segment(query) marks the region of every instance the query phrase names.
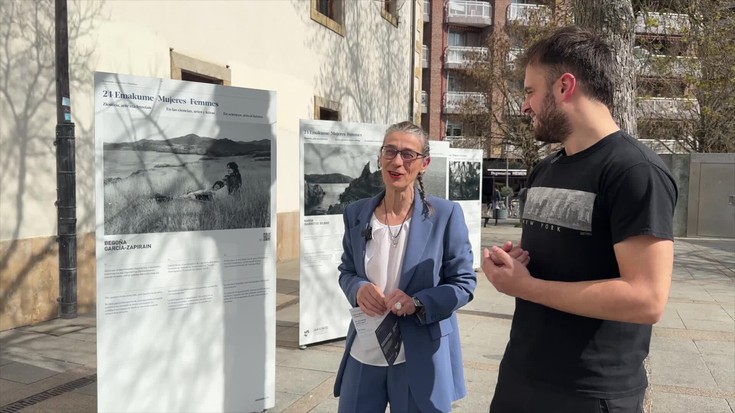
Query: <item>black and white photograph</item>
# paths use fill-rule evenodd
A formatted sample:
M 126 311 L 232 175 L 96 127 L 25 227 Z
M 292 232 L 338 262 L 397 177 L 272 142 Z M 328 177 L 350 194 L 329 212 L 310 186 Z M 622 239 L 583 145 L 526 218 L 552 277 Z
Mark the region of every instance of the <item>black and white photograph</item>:
M 557 225 L 562 227 L 585 232 L 591 231 L 592 212 L 597 194 L 576 190 L 540 187 L 529 188 L 523 212 L 523 218 L 540 222 Z
M 304 142 L 303 146 L 304 178 L 304 215 L 341 215 L 348 204 L 357 200 L 374 196 L 384 189 L 381 173 L 377 168 L 380 147 L 375 145 L 349 144 L 317 144 Z
M 434 157 L 432 156 L 430 164 L 423 176 L 422 180 L 424 184 L 424 188 L 427 194 L 437 196 L 446 199 L 447 175 L 447 157 Z
M 113 137 L 104 141 L 103 148 L 104 176 L 104 235 L 220 230 L 270 227 L 271 142 L 273 135 L 272 125 L 221 121 L 202 131 L 202 122 L 179 118 L 174 120 L 163 120 L 154 126 L 146 125 L 147 119 L 134 122 L 126 130 L 128 137 Z
M 481 164 L 480 162 L 462 161 L 451 161 L 449 164 L 449 183 L 448 185 L 449 199 L 454 201 L 475 200 L 480 199 Z

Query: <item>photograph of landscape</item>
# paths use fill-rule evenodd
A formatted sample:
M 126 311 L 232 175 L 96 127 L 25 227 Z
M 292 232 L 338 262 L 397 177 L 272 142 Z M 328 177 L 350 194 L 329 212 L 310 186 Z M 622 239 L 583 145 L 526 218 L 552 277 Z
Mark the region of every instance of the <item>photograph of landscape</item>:
M 356 144 L 349 145 L 339 144 L 326 144 L 304 143 L 304 215 L 340 215 L 348 204 L 356 200 L 374 196 L 384 189 L 381 173 L 377 168 L 379 146 Z
M 271 141 L 272 137 L 271 125 L 265 125 L 219 122 L 211 135 L 194 125 L 188 125 L 197 132 L 183 133 L 189 121 L 178 119 L 175 127 L 154 131 L 147 130 L 143 127 L 131 128 L 135 135 L 126 140 L 118 139 L 103 144 L 104 198 L 105 235 L 213 230 L 270 227 Z M 236 172 L 227 169 L 234 164 L 240 175 L 240 180 L 235 179 Z M 227 184 L 240 181 L 239 185 Z

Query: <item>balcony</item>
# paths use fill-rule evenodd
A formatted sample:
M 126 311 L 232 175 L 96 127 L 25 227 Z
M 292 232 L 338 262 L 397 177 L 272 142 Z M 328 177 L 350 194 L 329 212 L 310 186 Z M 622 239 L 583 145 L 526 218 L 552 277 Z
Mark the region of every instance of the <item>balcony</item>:
M 424 45 L 423 44 L 422 51 L 422 68 L 428 68 L 429 66 L 429 51 L 428 46 Z
M 451 148 L 477 149 L 481 149 L 483 158 L 487 158 L 487 151 L 485 147 L 486 143 L 485 139 L 481 137 L 471 136 L 447 136 L 445 141 L 449 142 Z
M 686 14 L 648 12 L 636 14 L 636 21 L 635 30 L 636 34 L 663 35 L 682 35 L 686 33 L 690 30 L 690 25 L 689 16 Z
M 551 20 L 552 15 L 551 10 L 548 6 L 535 4 L 529 4 L 513 3 L 508 6 L 506 14 L 506 21 L 509 23 L 513 23 L 526 26 L 542 26 L 548 24 Z
M 484 108 L 486 104 L 485 97 L 482 93 L 476 92 L 462 92 L 450 91 L 445 94 L 444 99 L 444 114 L 453 114 L 471 111 L 475 108 Z
M 679 154 L 688 153 L 679 142 L 673 139 L 667 140 L 645 139 L 639 139 L 640 142 L 652 149 L 655 153 L 660 154 L 669 154 L 674 153 Z
M 489 50 L 485 47 L 457 46 L 448 46 L 445 56 L 445 68 L 452 69 L 465 68 L 470 64 L 486 57 Z
M 486 27 L 492 25 L 492 7 L 488 2 L 482 1 L 465 1 L 449 0 L 447 4 L 447 11 L 446 15 L 447 23 L 476 27 Z
M 425 23 L 430 21 L 431 10 L 431 6 L 430 1 L 426 0 L 424 2 L 423 15 L 423 19 Z
M 451 144 L 457 142 L 461 142 L 465 140 L 466 138 L 463 136 L 459 135 L 453 136 L 448 136 L 450 135 L 446 136 L 445 140 Z
M 428 113 L 428 95 L 426 91 L 421 91 L 421 107 L 422 113 Z
M 699 113 L 699 106 L 696 99 L 682 98 L 654 97 L 648 98 L 639 98 L 637 101 L 637 115 L 639 118 L 654 119 L 693 119 L 697 117 Z
M 512 116 L 523 116 L 522 107 L 525 97 L 522 95 L 513 96 L 515 95 L 508 95 L 505 100 L 505 106 L 506 114 Z
M 509 65 L 514 64 L 517 59 L 524 53 L 524 49 L 522 48 L 511 48 L 508 52 L 507 62 Z
M 651 55 L 647 57 L 636 59 L 637 76 L 647 77 L 681 78 L 690 75 L 698 76 L 700 71 L 700 65 L 697 58 L 693 57 L 679 56 Z

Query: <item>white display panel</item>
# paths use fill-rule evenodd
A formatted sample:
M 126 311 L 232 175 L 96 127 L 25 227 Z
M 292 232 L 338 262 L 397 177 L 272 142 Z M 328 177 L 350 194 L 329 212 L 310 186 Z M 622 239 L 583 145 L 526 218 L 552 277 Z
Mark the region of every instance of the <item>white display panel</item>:
M 98 406 L 99 412 L 259 412 L 275 405 L 276 185 L 276 92 L 104 73 L 95 73 L 95 111 Z
M 481 221 L 482 205 L 481 201 L 482 187 L 482 150 L 472 149 L 450 148 L 448 158 L 448 198 L 460 204 L 463 210 L 467 224 L 473 252 L 473 267 L 477 269 L 481 266 Z

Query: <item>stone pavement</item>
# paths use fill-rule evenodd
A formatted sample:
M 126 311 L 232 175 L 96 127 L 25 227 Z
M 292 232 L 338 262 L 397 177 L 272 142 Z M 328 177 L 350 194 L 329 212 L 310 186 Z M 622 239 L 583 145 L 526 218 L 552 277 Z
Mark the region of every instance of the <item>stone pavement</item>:
M 676 253 L 671 296 L 663 319 L 655 325 L 650 358 L 653 411 L 657 413 L 695 413 L 712 412 L 733 413 L 735 409 L 735 240 L 681 238 L 676 240 Z M 57 319 L 37 325 L 0 332 L 0 413 L 21 412 L 96 412 L 96 341 L 95 318 L 93 314 L 70 320 Z M 298 347 L 299 264 L 297 260 L 278 264 L 277 303 L 276 406 L 268 412 L 336 412 L 337 400 L 331 396 L 336 370 L 343 350 L 344 340 L 313 345 L 303 350 Z M 499 362 L 507 342 L 514 300 L 496 292 L 480 272 L 474 301 L 459 312 L 468 396 L 455 403 L 454 412 L 486 412 L 493 394 Z M 490 224 L 482 230 L 482 245 L 500 244 L 508 239 L 517 240 L 521 234 L 515 220 L 503 220 L 496 226 Z

